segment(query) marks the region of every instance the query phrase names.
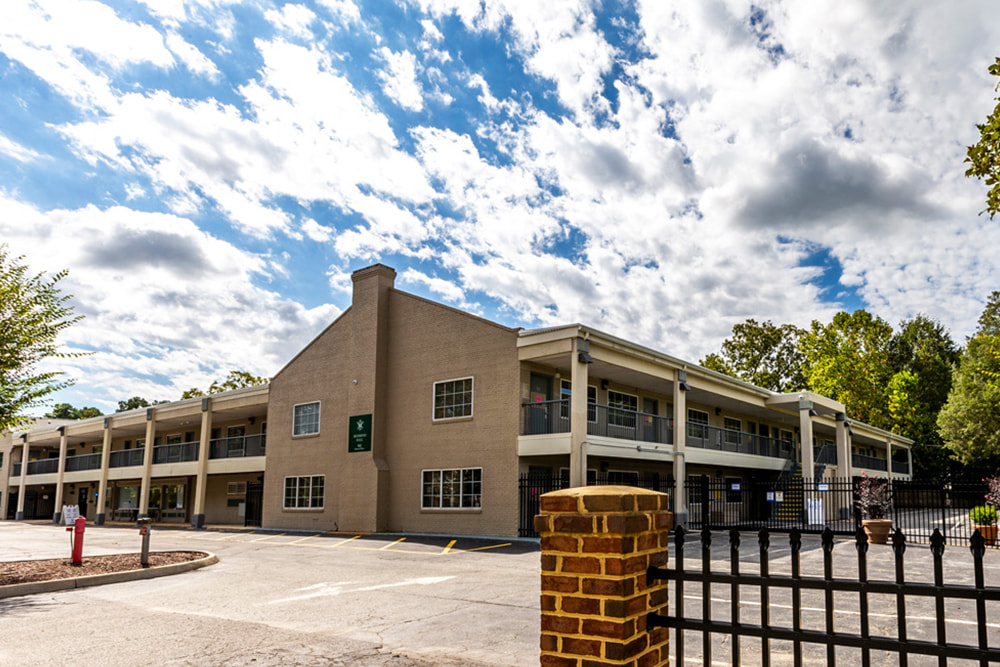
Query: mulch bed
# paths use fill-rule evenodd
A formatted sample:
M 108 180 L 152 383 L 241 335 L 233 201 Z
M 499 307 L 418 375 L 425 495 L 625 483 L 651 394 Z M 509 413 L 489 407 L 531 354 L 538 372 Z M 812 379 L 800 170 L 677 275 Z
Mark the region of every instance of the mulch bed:
M 85 556 L 79 566 L 72 566 L 69 558 L 23 561 L 0 562 L 0 586 L 14 584 L 62 579 L 143 569 L 140 560 L 140 553 L 130 553 L 95 556 Z M 150 552 L 148 558 L 150 567 L 166 565 L 191 561 L 206 557 L 207 553 L 195 551 L 170 551 L 168 552 Z

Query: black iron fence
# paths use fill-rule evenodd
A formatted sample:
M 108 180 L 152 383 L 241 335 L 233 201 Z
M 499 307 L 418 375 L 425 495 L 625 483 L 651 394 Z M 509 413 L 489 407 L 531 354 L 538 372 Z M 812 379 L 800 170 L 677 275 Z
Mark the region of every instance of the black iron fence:
M 534 518 L 540 511 L 540 496 L 545 493 L 571 487 L 568 475 L 554 475 L 550 473 L 521 473 L 519 480 L 519 521 L 518 536 L 523 537 L 539 537 L 534 527 Z M 588 475 L 587 486 L 620 485 L 644 488 L 668 494 L 670 498 L 669 503 L 673 508 L 674 481 L 672 477 L 651 473 L 639 474 L 635 473 L 595 472 L 591 471 Z
M 813 662 L 871 665 L 874 656 L 880 664 L 886 661 L 881 652 L 898 655 L 898 664 L 908 665 L 908 656 L 930 656 L 944 666 L 950 660 L 971 660 L 983 665 L 1000 661 L 1000 645 L 988 622 L 987 603 L 1000 602 L 1000 588 L 985 586 L 983 537 L 977 532 L 970 539 L 972 583 L 944 583 L 945 537 L 935 530 L 930 541 L 932 581 L 915 581 L 904 573 L 905 535 L 897 529 L 892 539 L 892 563 L 880 563 L 873 571 L 891 572 L 891 578 L 869 578 L 869 546 L 863 529 L 855 532 L 856 563 L 849 558 L 834 558 L 834 532 L 826 529 L 822 535 L 822 577 L 802 574 L 802 533 L 796 529 L 789 533 L 790 574 L 772 567 L 769 532 L 764 528 L 758 535 L 759 562 L 756 568 L 740 553 L 741 535 L 735 527 L 729 533 L 729 572 L 712 570 L 712 532 L 707 528 L 701 531 L 701 562 L 694 570 L 685 567 L 685 542 L 689 533 L 680 527 L 674 531 L 674 567 L 648 569 L 647 579 L 674 581 L 674 594 L 666 614 L 648 613 L 646 626 L 672 628 L 676 664 L 684 664 L 687 654 L 686 633 L 700 634 L 701 664 L 713 664 L 713 653 L 729 651 L 731 664 L 741 664 L 747 637 L 759 641 L 759 651 L 752 651 L 748 662 L 769 666 L 773 658 L 790 647 L 795 665 Z M 684 603 L 701 593 L 701 612 L 689 613 Z M 949 581 L 956 581 L 956 557 L 949 558 Z M 930 615 L 934 628 L 920 625 Z M 840 573 L 847 572 L 847 576 L 834 576 L 834 561 Z M 790 592 L 791 604 L 780 604 Z M 991 605 L 995 622 L 997 609 Z M 720 606 L 729 608 L 717 614 Z

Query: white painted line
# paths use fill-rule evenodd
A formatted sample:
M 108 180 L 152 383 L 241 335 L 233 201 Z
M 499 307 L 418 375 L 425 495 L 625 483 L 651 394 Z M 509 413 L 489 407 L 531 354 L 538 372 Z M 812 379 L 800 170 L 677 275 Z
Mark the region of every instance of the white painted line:
M 308 540 L 312 539 L 319 536 L 319 534 L 313 534 L 315 535 L 310 535 L 288 543 L 290 545 L 295 545 L 305 541 Z
M 330 597 L 346 593 L 366 592 L 390 588 L 414 585 L 434 585 L 455 578 L 454 576 L 440 576 L 436 577 L 427 577 L 404 580 L 400 582 L 385 584 L 378 584 L 351 589 L 347 587 L 357 582 L 338 582 L 322 583 L 299 589 L 299 591 L 309 591 L 302 595 L 270 601 L 266 604 L 272 604 L 296 601 L 320 597 Z

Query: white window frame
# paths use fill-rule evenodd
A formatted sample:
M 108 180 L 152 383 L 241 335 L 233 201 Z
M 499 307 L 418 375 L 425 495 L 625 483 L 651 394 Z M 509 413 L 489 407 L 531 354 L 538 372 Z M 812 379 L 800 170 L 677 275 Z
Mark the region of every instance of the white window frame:
M 317 400 L 318 401 L 311 401 L 293 405 L 293 410 L 292 437 L 304 437 L 317 435 L 320 433 L 321 411 L 321 401 Z M 307 406 L 309 405 L 315 405 L 317 406 L 315 431 L 296 433 L 296 419 L 297 421 L 296 409 L 303 406 Z
M 686 418 L 687 436 L 707 440 L 709 432 L 708 428 L 710 425 L 710 417 L 708 412 L 694 408 L 688 408 Z M 704 415 L 704 421 L 696 420 L 692 418 L 694 414 Z
M 635 429 L 638 422 L 638 418 L 639 396 L 625 392 L 608 389 L 606 395 L 608 415 L 608 424 L 616 427 L 630 429 Z M 612 406 L 611 401 L 611 394 L 627 397 L 634 399 L 635 407 L 634 409 Z M 615 423 L 619 421 L 622 423 Z
M 587 390 L 587 419 L 588 423 L 597 423 L 597 385 L 588 385 Z M 571 380 L 562 379 L 560 382 L 560 400 L 567 396 L 572 400 L 571 389 Z M 563 391 L 570 384 L 569 392 L 564 394 Z M 565 419 L 568 418 L 568 414 L 561 414 L 561 417 Z
M 475 381 L 473 376 L 467 376 L 448 379 L 434 382 L 432 386 L 432 422 L 438 422 L 470 419 L 474 417 L 475 390 Z M 468 414 L 457 415 L 441 417 L 437 417 L 437 386 L 442 384 L 463 382 L 469 380 L 469 393 Z
M 741 419 L 725 416 L 723 417 L 723 429 L 724 439 L 727 444 L 733 444 L 738 446 L 741 442 L 741 438 L 743 423 Z M 728 422 L 733 422 L 737 425 L 734 429 L 726 423 Z
M 482 511 L 483 481 L 483 467 L 470 467 L 468 468 L 422 469 L 420 477 L 420 504 L 421 510 L 436 511 Z M 458 500 L 459 498 L 459 506 L 443 507 L 444 493 L 444 472 L 460 471 Z M 466 497 L 464 486 L 466 482 L 465 473 L 479 470 L 478 494 L 469 494 L 474 499 L 478 498 L 478 504 L 464 505 Z M 431 496 L 437 500 L 437 505 L 425 503 L 426 497 L 425 488 L 428 483 L 425 479 L 428 473 L 438 473 L 438 486 L 437 495 Z M 470 480 L 470 483 L 475 483 L 475 480 Z
M 288 476 L 284 477 L 283 488 L 283 510 L 320 510 L 324 509 L 325 501 L 325 475 L 302 475 L 298 476 Z M 298 504 L 301 489 L 299 481 L 304 479 L 309 480 L 309 484 L 308 505 L 303 506 Z M 323 492 L 319 499 L 319 505 L 314 505 L 313 490 L 316 479 L 323 480 Z M 293 507 L 288 505 L 288 496 L 289 482 L 293 480 L 295 484 L 294 495 L 296 503 Z

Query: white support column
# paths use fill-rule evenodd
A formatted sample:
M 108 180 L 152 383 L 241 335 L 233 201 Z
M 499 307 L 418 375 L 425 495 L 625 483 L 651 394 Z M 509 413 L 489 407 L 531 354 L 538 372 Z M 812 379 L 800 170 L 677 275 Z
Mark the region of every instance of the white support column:
M 836 444 L 838 464 L 838 476 L 847 479 L 852 478 L 851 465 L 850 434 L 846 419 L 845 413 L 836 413 Z
M 101 457 L 101 465 L 98 492 L 97 506 L 95 516 L 95 525 L 104 525 L 106 518 L 105 508 L 108 502 L 107 495 L 107 486 L 109 470 L 110 453 L 112 441 L 111 417 L 105 417 L 103 424 L 103 435 Z
M 799 402 L 800 428 L 800 441 L 802 461 L 802 476 L 804 480 L 810 481 L 814 480 L 815 475 L 813 441 L 813 434 L 812 421 L 810 412 L 813 408 L 813 403 L 800 397 Z
M 892 437 L 888 436 L 886 440 L 887 475 L 887 479 L 891 482 L 893 478 L 892 461 Z
M 212 422 L 211 399 L 207 397 L 202 399 L 201 407 L 202 413 L 198 457 L 198 463 L 196 480 L 193 512 L 191 522 L 192 528 L 203 528 L 205 524 L 205 505 L 207 489 L 207 463 L 209 458 L 210 440 Z
M 55 500 L 53 518 L 53 524 L 59 524 L 62 517 L 63 491 L 68 438 L 65 430 L 65 426 L 60 426 L 58 430 L 60 434 L 60 440 L 57 479 L 55 493 Z M 85 516 L 85 507 L 81 512 L 81 516 Z
M 140 492 L 138 518 L 149 518 L 148 510 L 150 489 L 151 485 L 151 470 L 154 450 L 155 428 L 155 408 L 147 408 L 146 413 L 146 428 L 141 488 Z
M 685 485 L 686 477 L 686 399 L 687 375 L 686 371 L 677 370 L 673 386 L 673 439 L 674 449 L 673 472 L 675 480 L 674 495 L 674 519 L 675 525 L 686 526 L 688 513 Z
M 574 342 L 571 357 L 570 445 L 570 487 L 586 486 L 587 480 L 587 451 L 586 453 L 589 367 L 593 361 L 589 354 L 589 341 L 577 337 Z
M 30 447 L 27 434 L 23 434 L 22 439 L 21 473 L 17 507 L 15 517 L 16 520 L 20 521 L 24 519 L 24 509 L 27 483 L 26 483 L 28 462 Z

